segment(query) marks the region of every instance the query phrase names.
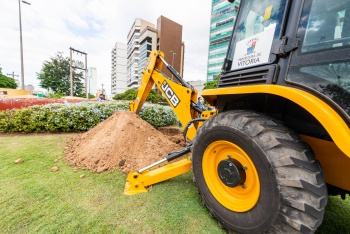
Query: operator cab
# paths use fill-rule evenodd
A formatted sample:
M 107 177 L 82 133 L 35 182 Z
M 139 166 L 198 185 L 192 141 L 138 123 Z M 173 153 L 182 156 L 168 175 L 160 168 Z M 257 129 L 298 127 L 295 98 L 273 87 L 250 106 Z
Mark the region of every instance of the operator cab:
M 328 103 L 333 109 L 337 111 L 348 124 L 350 123 L 350 55 L 350 0 L 335 1 L 321 0 L 290 1 L 285 0 L 240 0 L 240 12 L 237 18 L 226 58 L 223 67 L 223 71 L 218 83 L 218 88 L 222 88 L 246 85 L 275 84 L 297 88 L 308 92 Z M 218 97 L 219 106 L 224 101 Z
M 281 36 L 281 29 L 286 1 L 280 0 L 272 0 L 264 1 L 252 0 L 250 1 L 242 1 L 240 8 L 243 9 L 238 17 L 232 39 L 227 56 L 227 62 L 225 65 L 225 71 L 236 70 L 264 64 L 274 63 L 275 57 L 271 52 L 272 45 L 274 40 L 278 40 Z

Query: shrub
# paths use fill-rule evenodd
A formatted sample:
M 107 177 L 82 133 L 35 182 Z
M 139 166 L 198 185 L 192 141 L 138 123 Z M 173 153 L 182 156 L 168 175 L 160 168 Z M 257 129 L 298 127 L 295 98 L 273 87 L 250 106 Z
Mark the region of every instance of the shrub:
M 0 132 L 27 132 L 25 133 L 34 132 L 77 132 L 86 131 L 90 129 L 113 114 L 117 110 L 129 110 L 129 103 L 105 102 L 84 102 L 76 104 L 51 104 L 40 106 L 33 106 L 28 108 L 9 110 L 0 112 Z
M 51 98 L 60 98 L 64 96 L 65 96 L 65 92 L 64 94 L 61 90 L 56 91 L 58 92 L 53 93 L 49 93 L 48 97 Z
M 0 132 L 22 132 L 26 133 L 35 132 L 81 132 L 89 130 L 112 115 L 117 110 L 129 110 L 129 102 L 83 102 L 76 104 L 51 104 L 40 106 L 33 106 L 28 108 L 3 111 L 0 111 Z M 170 108 L 165 109 L 158 107 L 145 106 L 142 110 L 143 113 L 141 117 L 155 127 L 171 125 L 176 122 L 176 117 Z M 151 111 L 160 113 L 158 117 Z
M 145 105 L 140 112 L 140 117 L 155 127 L 160 127 L 167 126 L 175 124 L 177 119 L 176 116 L 170 107 L 158 105 Z

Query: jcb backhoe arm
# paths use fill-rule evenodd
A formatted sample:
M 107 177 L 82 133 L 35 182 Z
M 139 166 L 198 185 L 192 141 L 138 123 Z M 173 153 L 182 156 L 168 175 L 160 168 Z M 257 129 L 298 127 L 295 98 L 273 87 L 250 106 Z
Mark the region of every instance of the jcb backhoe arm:
M 130 102 L 130 110 L 139 114 L 142 107 L 145 102 L 148 95 L 154 84 L 155 84 L 162 93 L 182 124 L 183 128 L 185 128 L 186 124 L 193 119 L 197 118 L 203 111 L 196 105 L 198 91 L 184 81 L 182 77 L 178 74 L 172 66 L 166 63 L 163 52 L 155 50 L 154 49 L 149 56 L 147 68 L 143 69 L 143 77 L 135 101 Z M 160 72 L 163 65 L 166 65 L 169 70 L 171 71 L 178 82 L 173 81 Z M 187 132 L 187 137 L 192 140 L 199 125 L 195 123 L 193 126 L 190 126 Z
M 177 73 L 173 67 L 166 63 L 164 59 L 164 54 L 160 51 L 153 50 L 149 57 L 147 67 L 143 71 L 143 78 L 137 94 L 136 100 L 130 103 L 130 110 L 138 114 L 146 100 L 147 97 L 154 84 L 158 87 L 177 116 L 184 130 L 184 137 L 192 140 L 196 134 L 196 131 L 201 124 L 201 122 L 215 114 L 215 111 L 206 111 L 203 115 L 201 109 L 196 103 L 198 91 L 184 81 L 181 76 Z M 153 167 L 167 161 L 168 162 L 190 152 L 191 144 L 179 150 L 168 154 L 165 158 L 146 167 L 129 173 L 125 187 L 124 193 L 129 195 L 147 191 L 146 187 L 153 184 L 169 179 L 189 171 L 192 164 L 189 158 L 183 159 L 179 161 L 154 170 L 148 170 Z M 172 80 L 160 72 L 163 65 L 166 65 L 178 82 Z M 198 118 L 203 116 L 206 118 Z

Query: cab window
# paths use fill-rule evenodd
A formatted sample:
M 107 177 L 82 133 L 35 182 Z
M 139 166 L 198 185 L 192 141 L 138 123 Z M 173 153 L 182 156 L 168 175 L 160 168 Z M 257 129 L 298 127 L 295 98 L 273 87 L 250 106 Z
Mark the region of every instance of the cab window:
M 242 13 L 239 15 L 228 53 L 227 59 L 229 60 L 228 66 L 224 69 L 227 71 L 244 68 L 271 62 L 270 61 L 270 53 L 273 40 L 279 37 L 285 8 L 286 0 L 267 0 L 263 1 L 259 0 L 249 0 L 245 1 L 242 1 L 240 6 Z
M 339 1 L 319 0 L 315 0 L 310 3 L 305 3 L 308 5 L 305 9 L 300 25 L 299 30 L 305 30 L 305 34 L 302 45 L 301 52 L 303 53 L 335 48 L 349 45 L 350 37 L 349 8 L 349 1 Z M 311 12 L 308 12 L 309 8 Z
M 287 76 L 286 81 L 306 88 L 324 96 L 329 100 L 336 104 L 337 108 L 343 111 L 350 119 L 350 107 L 349 103 L 350 97 L 350 60 L 349 56 L 350 52 L 350 0 L 338 0 L 334 1 L 322 0 L 305 0 L 298 28 L 297 37 L 301 39 L 301 47 L 293 55 Z

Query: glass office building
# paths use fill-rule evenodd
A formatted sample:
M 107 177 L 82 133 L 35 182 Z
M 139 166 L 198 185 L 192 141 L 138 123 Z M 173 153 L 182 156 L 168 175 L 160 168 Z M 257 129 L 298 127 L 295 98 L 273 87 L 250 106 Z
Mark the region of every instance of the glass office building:
M 240 0 L 233 3 L 231 3 L 226 0 L 212 0 L 211 20 L 210 24 L 209 45 L 208 59 L 207 74 L 207 81 L 213 81 L 217 75 L 220 74 L 224 60 L 225 59 L 230 40 L 233 27 L 237 14 Z

